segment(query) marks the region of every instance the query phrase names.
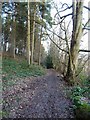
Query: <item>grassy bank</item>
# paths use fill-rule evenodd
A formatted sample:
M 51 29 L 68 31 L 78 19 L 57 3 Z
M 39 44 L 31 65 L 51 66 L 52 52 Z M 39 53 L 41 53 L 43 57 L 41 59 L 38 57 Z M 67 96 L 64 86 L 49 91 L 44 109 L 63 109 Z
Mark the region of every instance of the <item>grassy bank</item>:
M 2 61 L 2 79 L 3 87 L 6 87 L 11 86 L 15 83 L 17 78 L 22 78 L 32 76 L 36 76 L 34 77 L 38 76 L 41 76 L 45 74 L 45 69 L 43 67 L 36 65 L 28 65 L 27 61 L 25 60 L 21 61 L 17 60 L 15 60 L 12 58 L 3 58 Z

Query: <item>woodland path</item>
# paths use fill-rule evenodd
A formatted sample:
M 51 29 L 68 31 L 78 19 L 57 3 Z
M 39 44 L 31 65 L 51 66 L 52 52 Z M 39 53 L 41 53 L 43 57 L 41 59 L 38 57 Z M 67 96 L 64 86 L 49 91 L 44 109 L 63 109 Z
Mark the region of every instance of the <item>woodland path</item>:
M 47 118 L 65 118 L 70 119 L 68 118 L 73 118 L 74 116 L 72 108 L 72 104 L 69 98 L 67 98 L 65 87 L 66 89 L 66 87 L 65 83 L 59 75 L 58 77 L 58 73 L 53 70 L 47 70 L 47 74 L 45 76 L 39 77 L 35 77 L 27 78 L 19 80 L 19 82 L 15 85 L 10 88 L 5 92 L 4 92 L 3 96 L 6 100 L 8 104 L 7 107 L 5 104 L 4 109 L 7 111 L 9 111 L 8 117 L 11 118 Z

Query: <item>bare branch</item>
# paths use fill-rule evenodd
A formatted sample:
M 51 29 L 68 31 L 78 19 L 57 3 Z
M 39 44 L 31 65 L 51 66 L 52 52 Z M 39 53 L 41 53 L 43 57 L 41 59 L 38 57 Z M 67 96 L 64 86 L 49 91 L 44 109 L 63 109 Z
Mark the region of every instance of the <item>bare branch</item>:
M 85 50 L 81 49 L 81 50 L 78 51 L 80 52 L 90 52 L 90 50 Z
M 89 56 L 86 61 L 85 59 L 85 61 L 80 70 L 76 75 L 77 78 L 82 71 L 85 65 L 88 61 L 90 58 Z
M 90 30 L 90 28 L 86 28 L 86 27 L 90 21 L 90 17 L 87 22 L 85 24 L 83 28 L 83 32 L 84 30 L 85 29 Z
M 61 17 L 60 18 L 60 19 L 65 18 L 73 14 L 71 13 L 68 14 Z
M 63 10 L 57 12 L 54 17 L 61 12 L 67 11 L 66 10 L 71 8 L 72 6 L 73 5 L 69 6 Z M 62 7 L 64 5 L 63 3 Z
M 63 18 L 60 22 L 56 23 L 53 23 L 53 25 L 57 25 L 61 24 L 64 20 L 66 18 Z
M 83 7 L 87 9 L 90 11 L 90 8 L 86 6 Z
M 85 32 L 83 35 L 83 36 L 87 34 L 89 32 Z
M 72 4 L 71 6 L 69 6 L 63 10 L 59 11 L 60 12 L 66 11 L 68 9 L 72 8 Z
M 68 51 L 65 50 L 59 47 L 52 39 L 49 34 L 47 34 L 50 40 L 57 46 L 59 50 L 61 50 L 66 53 L 69 54 Z
M 85 28 L 82 29 L 84 30 L 90 30 L 90 28 L 85 27 Z
M 65 40 L 65 38 L 63 38 L 55 33 L 55 32 L 52 31 L 48 28 L 46 28 L 47 30 L 51 32 L 58 37 L 63 40 Z

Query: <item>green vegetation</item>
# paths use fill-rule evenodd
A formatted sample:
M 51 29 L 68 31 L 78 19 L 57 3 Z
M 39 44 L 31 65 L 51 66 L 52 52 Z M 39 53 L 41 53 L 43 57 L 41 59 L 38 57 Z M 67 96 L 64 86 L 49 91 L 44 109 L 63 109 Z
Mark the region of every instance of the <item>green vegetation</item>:
M 83 118 L 87 119 L 90 118 L 90 82 L 89 77 L 84 76 L 84 74 L 80 74 L 79 77 L 80 78 L 79 85 L 74 86 L 72 92 L 71 98 L 73 101 L 73 105 L 74 103 L 73 107 L 75 111 L 76 117 L 77 118 Z
M 0 111 L 0 119 L 2 117 L 3 119 L 3 117 L 7 118 L 8 113 L 5 111 Z
M 53 68 L 53 66 L 52 57 L 49 55 L 47 55 L 46 59 L 45 64 L 47 68 L 47 69 L 52 68 Z
M 14 83 L 15 85 L 15 83 L 18 77 L 19 78 L 31 76 L 40 76 L 45 74 L 45 71 L 43 67 L 36 65 L 31 65 L 29 66 L 26 60 L 23 60 L 21 63 L 19 60 L 15 60 L 11 58 L 3 58 L 2 65 L 3 78 L 2 76 L 3 83 L 3 87 L 7 86 L 5 87 L 12 86 Z

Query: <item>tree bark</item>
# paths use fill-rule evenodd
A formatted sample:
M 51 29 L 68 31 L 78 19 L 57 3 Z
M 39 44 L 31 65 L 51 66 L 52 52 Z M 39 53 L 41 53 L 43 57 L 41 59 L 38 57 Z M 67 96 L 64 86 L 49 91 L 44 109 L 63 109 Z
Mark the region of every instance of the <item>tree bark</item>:
M 30 66 L 30 54 L 31 56 L 30 47 L 30 1 L 28 0 L 28 27 L 27 40 L 27 55 L 28 63 Z
M 33 59 L 34 54 L 33 56 L 34 52 L 34 37 L 35 33 L 34 35 L 35 29 L 35 23 L 36 11 L 36 4 L 34 8 L 33 19 L 32 32 L 32 40 L 31 53 L 31 64 L 33 64 L 34 60 L 33 61 L 34 57 Z
M 9 37 L 11 45 L 10 48 L 10 56 L 14 58 L 15 58 L 15 47 L 16 35 L 16 25 L 15 16 L 12 16 L 12 30 L 10 34 L 9 32 Z M 10 25 L 9 27 L 8 31 L 10 29 Z M 8 40 L 8 42 L 9 42 L 9 41 Z
M 75 74 L 77 69 L 78 61 L 78 57 L 79 51 L 78 53 L 79 50 L 80 42 L 82 35 L 82 16 L 83 6 L 83 2 L 78 1 L 74 0 L 73 5 L 73 25 L 72 38 L 71 42 L 70 51 L 68 63 L 67 74 L 66 73 L 66 78 L 69 82 L 74 83 L 75 81 Z
M 41 25 L 41 32 L 39 44 L 39 48 L 38 59 L 38 65 L 40 65 L 41 61 L 41 43 L 42 35 L 42 31 L 43 25 Z M 43 21 L 44 13 L 45 12 L 44 9 L 45 5 L 44 7 L 45 3 L 45 0 L 43 0 L 42 5 L 42 10 L 41 17 Z
M 40 65 L 41 61 L 41 45 L 42 33 L 42 25 L 41 28 L 41 32 L 39 44 L 39 48 L 38 59 L 38 65 Z
M 16 36 L 16 26 L 15 17 L 13 17 L 13 56 L 15 59 L 15 48 L 16 44 L 15 46 Z

